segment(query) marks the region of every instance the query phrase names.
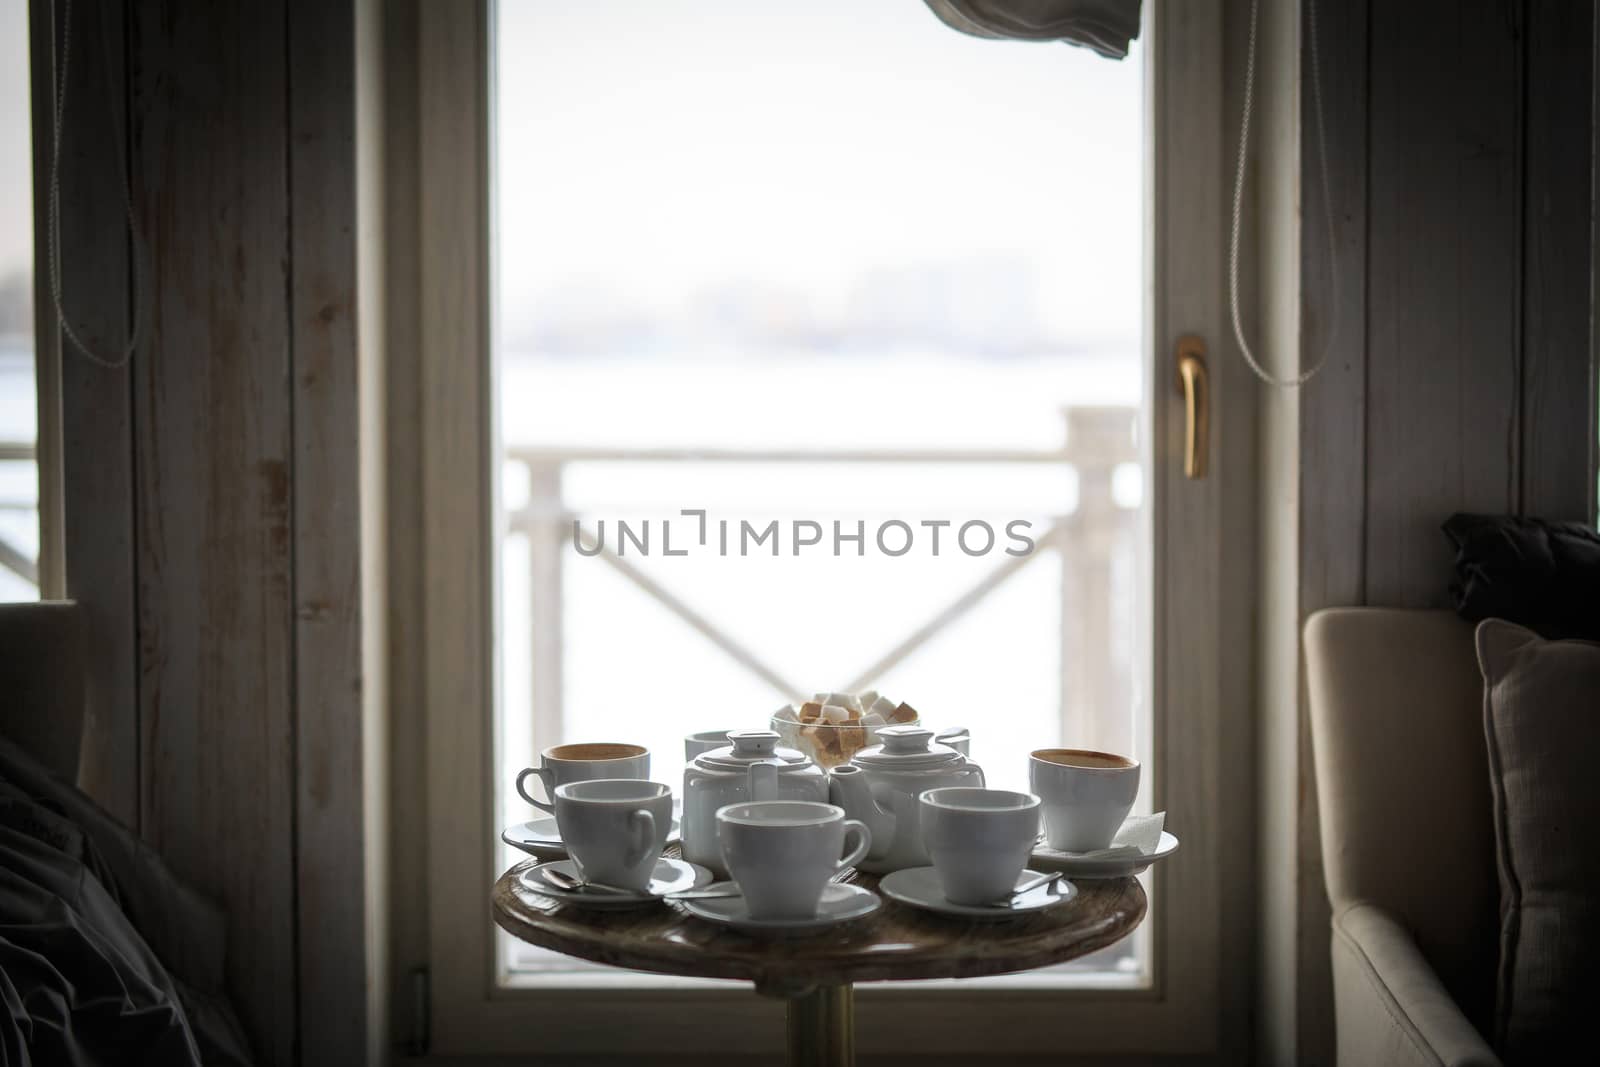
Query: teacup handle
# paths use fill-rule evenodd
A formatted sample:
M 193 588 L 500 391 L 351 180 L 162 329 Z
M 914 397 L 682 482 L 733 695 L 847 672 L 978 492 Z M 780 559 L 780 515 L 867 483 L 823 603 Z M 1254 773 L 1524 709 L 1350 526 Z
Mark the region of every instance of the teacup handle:
M 516 781 L 516 790 L 521 797 L 533 806 L 550 814 L 554 814 L 553 802 L 542 801 L 534 797 L 525 787 L 525 781 L 531 775 L 537 776 L 543 784 L 547 794 L 553 798 L 553 790 L 551 786 L 550 767 L 529 767 L 520 772 Z
M 639 809 L 630 813 L 627 820 L 629 828 L 635 835 L 634 847 L 629 852 L 624 862 L 624 867 L 631 868 L 643 861 L 651 851 L 655 838 L 655 818 L 649 810 Z
M 857 834 L 857 843 L 837 864 L 835 868 L 836 872 L 855 865 L 868 854 L 871 844 L 871 831 L 862 821 L 848 819 L 843 823 L 847 842 L 851 833 Z

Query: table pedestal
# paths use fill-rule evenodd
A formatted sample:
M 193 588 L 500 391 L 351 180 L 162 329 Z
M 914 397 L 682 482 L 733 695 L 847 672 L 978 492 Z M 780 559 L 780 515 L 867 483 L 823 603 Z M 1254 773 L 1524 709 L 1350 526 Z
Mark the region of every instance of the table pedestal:
M 854 1067 L 853 986 L 846 984 L 820 985 L 787 1000 L 787 1061 L 790 1067 Z

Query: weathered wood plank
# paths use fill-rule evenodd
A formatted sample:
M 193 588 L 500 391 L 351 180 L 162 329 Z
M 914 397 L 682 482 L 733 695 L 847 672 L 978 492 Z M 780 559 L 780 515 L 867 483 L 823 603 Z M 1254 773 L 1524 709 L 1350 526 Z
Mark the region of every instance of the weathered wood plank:
M 85 732 L 79 783 L 110 813 L 137 829 L 139 764 L 133 497 L 133 428 L 129 370 L 100 367 L 52 327 L 39 332 L 60 349 L 62 520 L 66 594 L 81 604 L 87 647 L 94 648 L 85 680 Z M 122 48 L 125 29 L 121 5 L 76 5 L 73 10 L 68 121 L 64 129 L 60 175 L 60 266 L 63 300 L 76 330 L 97 356 L 114 362 L 121 354 L 131 323 L 131 276 L 124 199 L 126 125 L 120 137 L 109 123 L 125 121 L 127 99 Z M 48 226 L 48 149 L 51 130 L 48 63 L 36 64 L 35 118 L 38 144 L 37 216 Z M 57 320 L 48 282 L 48 254 L 41 238 L 37 289 L 46 324 Z M 48 31 L 49 18 L 40 18 L 35 31 Z M 102 34 L 113 46 L 101 48 Z
M 1235 832 L 1246 816 L 1227 808 L 1228 757 L 1222 743 L 1227 712 L 1224 686 L 1249 667 L 1227 658 L 1220 640 L 1226 620 L 1224 515 L 1248 494 L 1256 472 L 1240 459 L 1254 449 L 1254 394 L 1230 338 L 1222 302 L 1226 239 L 1228 124 L 1224 111 L 1226 32 L 1224 3 L 1161 5 L 1151 38 L 1152 95 L 1159 150 L 1154 158 L 1151 269 L 1158 301 L 1152 313 L 1153 361 L 1145 398 L 1150 410 L 1153 511 L 1151 626 L 1156 659 L 1151 750 L 1139 754 L 1167 770 L 1156 776 L 1150 796 L 1154 807 L 1192 812 L 1191 837 L 1208 856 L 1237 855 Z M 1223 863 L 1166 869 L 1153 884 L 1153 934 L 1163 953 L 1160 980 L 1165 988 L 1193 991 L 1170 1001 L 1184 1016 L 1164 1024 L 1182 1032 L 1194 1048 L 1214 1049 L 1222 1042 L 1218 957 L 1225 943 L 1221 916 L 1229 884 Z M 1191 332 L 1207 341 L 1214 468 L 1204 480 L 1186 478 L 1179 460 L 1185 429 L 1173 360 L 1176 340 Z M 1191 923 L 1191 906 L 1205 918 Z
M 293 1064 L 297 1029 L 294 890 L 292 487 L 289 340 L 284 305 L 287 287 L 285 14 L 280 3 L 202 5 L 157 3 L 131 7 L 135 115 L 133 147 L 142 221 L 151 242 L 155 309 L 150 345 L 134 368 L 137 463 L 137 537 L 143 834 L 180 872 L 223 901 L 229 919 L 228 983 L 263 1064 Z
M 1366 601 L 1399 606 L 1442 606 L 1446 600 L 1449 553 L 1438 524 L 1457 510 L 1514 510 L 1518 429 L 1519 327 L 1521 42 L 1505 5 L 1491 0 L 1433 0 L 1424 4 L 1371 6 L 1370 139 Z
M 359 1063 L 367 1059 L 368 977 L 363 720 L 361 405 L 357 322 L 355 4 L 291 0 L 288 11 L 290 336 L 292 354 L 295 775 L 296 815 L 295 909 L 298 916 L 299 1056 L 303 1063 Z
M 1299 662 L 1298 627 L 1311 612 L 1328 605 L 1361 603 L 1364 594 L 1366 561 L 1367 271 L 1368 191 L 1366 158 L 1368 129 L 1367 4 L 1321 3 L 1316 6 L 1317 26 L 1310 25 L 1310 8 L 1302 5 L 1300 86 L 1301 236 L 1301 360 L 1306 364 L 1325 358 L 1323 370 L 1299 395 L 1298 590 L 1293 651 L 1284 650 L 1285 662 Z M 1295 768 L 1273 798 L 1294 798 L 1293 1023 L 1288 1034 L 1278 1032 L 1268 1057 L 1320 1064 L 1333 1061 L 1332 981 L 1328 939 L 1330 914 L 1324 879 L 1308 711 L 1299 682 L 1293 685 L 1298 712 L 1292 757 L 1286 747 L 1273 758 L 1293 761 Z M 1322 100 L 1322 129 L 1318 127 L 1311 46 L 1315 31 Z
M 1593 475 L 1587 443 L 1592 442 L 1596 400 L 1592 388 L 1585 388 L 1590 364 L 1592 169 L 1588 165 L 1593 122 L 1594 4 L 1580 0 L 1545 0 L 1527 5 L 1527 75 L 1524 137 L 1525 183 L 1522 296 L 1523 318 L 1518 511 L 1554 519 L 1593 521 Z
M 427 731 L 424 648 L 423 455 L 421 436 L 413 431 L 422 420 L 418 230 L 418 0 L 394 0 L 384 6 L 384 154 L 386 175 L 384 204 L 385 380 L 388 426 L 394 428 L 385 441 L 388 587 L 388 776 L 390 939 L 389 995 L 394 1008 L 391 1047 L 404 1048 L 412 1038 L 410 973 L 429 962 L 428 900 L 419 890 L 428 880 L 427 835 L 414 830 L 427 821 Z
M 491 372 L 488 349 L 488 236 L 486 223 L 488 142 L 487 7 L 419 4 L 419 195 L 424 223 L 419 236 L 422 365 L 421 416 L 426 451 L 422 458 L 424 595 L 423 614 L 428 630 L 425 698 L 430 709 L 456 708 L 457 715 L 429 714 L 426 729 L 428 812 L 428 894 L 435 1019 L 432 1033 L 438 1052 L 459 1050 L 477 1036 L 468 1020 L 493 961 L 492 930 L 460 913 L 461 901 L 483 901 L 491 886 L 492 838 L 459 828 L 491 826 L 494 809 L 484 783 L 492 762 L 492 635 L 488 628 L 492 603 L 493 532 L 485 517 L 492 492 L 489 469 Z

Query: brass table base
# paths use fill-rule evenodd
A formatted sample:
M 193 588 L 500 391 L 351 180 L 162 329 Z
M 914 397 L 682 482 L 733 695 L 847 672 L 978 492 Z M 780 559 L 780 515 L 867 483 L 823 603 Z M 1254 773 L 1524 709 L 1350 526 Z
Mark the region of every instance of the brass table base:
M 853 985 L 845 984 L 818 986 L 787 1000 L 787 1061 L 790 1067 L 854 1067 Z

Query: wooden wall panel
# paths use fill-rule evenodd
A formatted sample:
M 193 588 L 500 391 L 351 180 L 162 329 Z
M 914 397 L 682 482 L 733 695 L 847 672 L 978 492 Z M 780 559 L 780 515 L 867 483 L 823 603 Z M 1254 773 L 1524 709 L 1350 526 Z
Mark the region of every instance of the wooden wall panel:
M 1578 164 L 1573 155 L 1587 148 L 1593 132 L 1594 4 L 1583 0 L 1541 0 L 1526 7 L 1526 49 L 1525 198 L 1523 220 L 1523 318 L 1518 510 L 1526 514 L 1557 519 L 1595 521 L 1594 482 L 1589 466 L 1597 402 L 1593 387 L 1582 388 L 1590 365 L 1592 169 Z
M 137 467 L 137 552 L 142 758 L 141 831 L 178 871 L 223 901 L 229 916 L 228 982 L 262 1063 L 292 1063 L 296 1027 L 293 680 L 294 674 L 292 423 L 287 394 L 291 367 L 285 300 L 289 285 L 285 129 L 285 16 L 281 4 L 156 4 L 132 7 L 133 148 L 143 224 L 150 238 L 156 300 L 152 334 L 134 372 Z
M 366 954 L 349 951 L 364 940 L 367 899 L 364 842 L 363 662 L 360 528 L 362 513 L 356 272 L 355 12 L 352 5 L 291 0 L 288 24 L 290 284 L 288 307 L 293 373 L 292 396 L 285 399 L 293 413 L 293 529 L 296 866 L 295 909 L 298 917 L 299 1037 L 303 1063 L 360 1063 L 367 1057 Z
M 1594 354 L 1592 339 L 1594 4 L 1574 1 L 1431 3 L 1318 5 L 1339 258 L 1337 295 L 1328 271 L 1310 97 L 1310 53 L 1302 46 L 1302 342 L 1307 360 L 1330 330 L 1341 336 L 1325 374 L 1301 393 L 1300 616 L 1337 604 L 1447 606 L 1450 552 L 1438 525 L 1456 510 L 1593 518 Z M 1297 1025 L 1295 1048 L 1264 1050 L 1271 1059 L 1329 1063 L 1333 1053 L 1326 985 L 1328 929 L 1310 747 L 1302 700 L 1299 761 Z
M 1521 52 L 1516 21 L 1501 0 L 1435 0 L 1427 4 L 1372 5 L 1370 32 L 1370 155 L 1366 579 L 1367 602 L 1417 607 L 1445 605 L 1449 550 L 1438 525 L 1455 510 L 1514 511 L 1518 412 Z
M 381 137 L 357 160 L 357 4 L 286 0 L 256 5 L 135 4 L 76 5 L 62 172 L 62 273 L 68 308 L 100 356 L 116 356 L 135 305 L 149 299 L 147 339 L 127 369 L 105 369 L 70 348 L 59 362 L 66 588 L 84 603 L 94 655 L 82 781 L 111 811 L 138 828 L 181 874 L 222 901 L 229 915 L 228 983 L 262 1064 L 362 1062 L 385 1043 L 367 1044 L 381 1009 L 381 895 L 370 872 L 384 860 L 365 791 L 382 787 L 366 756 L 381 738 L 383 627 L 363 628 L 363 604 L 383 600 L 380 364 L 358 346 L 358 305 L 367 322 L 381 321 L 382 291 L 370 283 L 358 300 L 358 220 L 365 217 L 370 245 L 381 206 Z M 35 171 L 48 189 L 52 43 L 66 10 L 35 5 L 32 48 L 37 79 Z M 126 172 L 149 253 L 135 282 L 126 233 L 121 178 Z M 376 86 L 377 5 L 365 0 L 368 81 Z M 357 172 L 366 173 L 368 197 L 357 196 Z
M 1316 8 L 1324 128 L 1319 132 L 1307 47 L 1302 47 L 1301 138 L 1302 244 L 1301 356 L 1304 363 L 1325 359 L 1322 371 L 1300 394 L 1298 611 L 1301 618 L 1323 606 L 1360 602 L 1366 583 L 1367 288 L 1364 275 L 1368 256 L 1368 169 L 1346 164 L 1366 156 L 1369 120 L 1366 4 L 1322 4 Z M 1291 1039 L 1280 1035 L 1274 1052 L 1286 1062 L 1299 1048 L 1303 1064 L 1330 1063 L 1333 1041 L 1331 1012 L 1332 980 L 1328 941 L 1330 916 L 1320 846 L 1320 815 L 1312 770 L 1308 711 L 1303 695 L 1296 692 L 1295 753 L 1274 753 L 1295 760 L 1294 884 L 1288 891 L 1294 902 L 1294 1007 Z M 1302 42 L 1308 47 L 1313 28 L 1303 21 Z
M 425 821 L 428 813 L 424 658 L 413 651 L 423 647 L 424 575 L 421 533 L 425 522 L 422 497 L 423 453 L 417 428 L 422 420 L 418 206 L 418 78 L 418 0 L 390 0 L 384 10 L 385 114 L 385 157 L 389 174 L 385 189 L 385 347 L 387 424 L 390 429 L 385 442 L 388 537 L 389 789 L 389 889 L 392 899 L 390 997 L 394 1005 L 392 1046 L 405 1048 L 420 1038 L 412 1005 L 411 974 L 429 963 L 428 909 L 414 889 L 427 881 L 428 836 L 413 829 Z

